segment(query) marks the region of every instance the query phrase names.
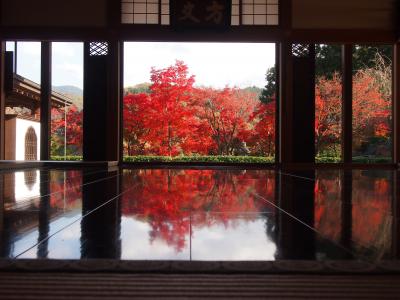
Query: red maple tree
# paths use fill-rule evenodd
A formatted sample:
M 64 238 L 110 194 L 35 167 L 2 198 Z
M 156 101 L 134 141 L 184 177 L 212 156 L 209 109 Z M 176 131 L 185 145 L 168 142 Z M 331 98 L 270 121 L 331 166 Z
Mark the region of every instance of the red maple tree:
M 240 90 L 236 88 L 227 88 L 221 90 L 217 90 L 212 88 L 202 88 L 196 90 L 197 101 L 202 105 L 198 113 L 199 118 L 206 123 L 211 134 L 216 147 L 216 154 L 223 155 L 248 154 L 247 146 L 245 142 L 250 134 L 250 125 L 249 121 L 252 114 L 257 103 L 256 96 L 252 93 Z
M 272 101 L 266 104 L 259 102 L 251 116 L 250 120 L 255 123 L 254 127 L 250 134 L 249 145 L 253 148 L 253 152 L 261 156 L 273 156 L 275 152 L 275 123 L 276 101 L 274 96 Z
M 250 118 L 258 102 L 257 95 L 235 88 L 226 88 L 221 90 L 202 87 L 194 87 L 194 76 L 189 76 L 188 67 L 181 61 L 176 61 L 175 65 L 162 69 L 151 69 L 151 85 L 149 94 L 129 94 L 124 97 L 124 118 L 125 122 L 124 131 L 125 150 L 128 155 L 166 155 L 170 156 L 183 155 L 202 155 L 213 154 L 226 155 L 249 154 L 246 141 L 251 133 L 252 122 Z
M 338 74 L 334 74 L 332 79 L 328 79 L 321 77 L 318 79 L 315 90 L 315 106 L 316 110 L 315 117 L 315 138 L 316 150 L 319 151 L 329 148 L 339 156 L 341 132 L 341 112 L 342 90 L 341 78 Z
M 145 152 L 147 141 L 147 135 L 150 130 L 150 125 L 153 124 L 149 122 L 149 110 L 150 98 L 147 94 L 141 93 L 139 94 L 130 94 L 124 97 L 123 105 L 124 131 L 124 136 L 125 146 L 127 150 L 127 155 L 133 155 L 144 154 Z
M 193 124 L 194 112 L 190 101 L 194 80 L 194 76 L 189 76 L 188 71 L 188 67 L 181 61 L 176 61 L 175 65 L 159 70 L 152 68 L 151 73 L 151 77 L 152 85 L 150 86 L 151 94 L 150 100 L 148 104 L 149 113 L 147 116 L 147 121 L 150 129 L 145 137 L 152 142 L 150 151 L 154 154 L 174 156 L 181 153 L 181 143 L 190 136 L 191 128 L 191 124 Z
M 63 109 L 59 109 L 53 108 L 51 113 L 52 115 L 51 130 L 52 136 L 56 136 L 63 139 L 66 135 L 66 144 L 75 148 L 75 154 L 82 154 L 83 136 L 83 111 L 78 109 L 74 104 L 68 107 Z

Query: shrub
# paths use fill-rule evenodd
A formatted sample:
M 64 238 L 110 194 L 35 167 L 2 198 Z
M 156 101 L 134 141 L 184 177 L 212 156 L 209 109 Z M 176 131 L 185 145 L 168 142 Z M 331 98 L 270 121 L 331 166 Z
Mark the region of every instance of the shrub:
M 354 163 L 391 163 L 392 161 L 391 157 L 385 157 L 367 156 L 354 156 L 352 160 L 353 160 Z
M 341 161 L 341 158 L 336 156 L 316 156 L 315 161 L 317 163 L 337 163 Z
M 71 155 L 69 156 L 51 156 L 51 160 L 56 161 L 79 161 L 83 160 L 83 157 L 81 156 L 75 156 Z
M 354 156 L 352 160 L 353 163 L 366 163 L 370 164 L 377 163 L 391 163 L 392 159 L 390 157 L 386 157 L 366 156 Z M 318 163 L 336 163 L 341 162 L 341 158 L 340 157 L 328 156 L 317 156 L 315 160 Z

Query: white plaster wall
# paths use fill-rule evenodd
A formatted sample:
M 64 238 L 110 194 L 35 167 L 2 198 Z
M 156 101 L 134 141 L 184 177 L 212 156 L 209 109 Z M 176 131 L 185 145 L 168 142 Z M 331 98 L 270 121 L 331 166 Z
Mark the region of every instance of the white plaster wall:
M 18 202 L 23 202 L 28 200 L 31 198 L 36 197 L 40 195 L 40 177 L 39 170 L 36 171 L 36 181 L 31 187 L 31 189 L 26 185 L 25 180 L 25 175 L 23 171 L 15 173 L 15 200 L 18 204 Z
M 40 124 L 41 123 L 22 119 L 17 119 L 16 122 L 16 152 L 15 150 L 16 155 L 15 159 L 18 160 L 24 160 L 25 158 L 25 136 L 27 131 L 30 126 L 32 126 L 35 131 L 37 138 L 37 154 L 38 160 L 40 157 Z

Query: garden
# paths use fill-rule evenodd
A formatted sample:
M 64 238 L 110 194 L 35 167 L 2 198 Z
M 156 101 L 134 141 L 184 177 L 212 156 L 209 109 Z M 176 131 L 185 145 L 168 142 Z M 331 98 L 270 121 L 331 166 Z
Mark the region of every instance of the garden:
M 123 139 L 124 161 L 129 162 L 202 162 L 243 163 L 273 163 L 275 154 L 276 126 L 276 98 L 275 67 L 269 68 L 266 74 L 266 85 L 263 89 L 253 86 L 243 88 L 226 86 L 222 88 L 198 85 L 186 62 L 177 60 L 174 64 L 161 68 L 151 68 L 150 73 L 150 82 L 139 84 L 126 88 L 123 100 Z M 391 83 L 391 47 L 355 47 L 354 54 L 353 91 L 353 161 L 358 162 L 387 162 L 391 160 L 391 130 L 392 126 Z M 316 58 L 315 115 L 315 132 L 316 162 L 339 162 L 341 158 L 341 117 L 342 83 L 340 71 L 340 47 L 324 45 L 318 45 Z M 71 105 L 67 110 L 53 109 L 52 116 L 52 157 L 56 160 L 80 160 L 82 156 L 82 126 L 83 110 Z

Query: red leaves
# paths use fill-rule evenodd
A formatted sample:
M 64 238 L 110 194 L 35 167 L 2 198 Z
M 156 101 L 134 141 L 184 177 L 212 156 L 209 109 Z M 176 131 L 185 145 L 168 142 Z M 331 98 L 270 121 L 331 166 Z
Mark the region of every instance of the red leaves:
M 193 87 L 194 81 L 194 76 L 189 76 L 187 67 L 182 61 L 177 61 L 175 65 L 159 70 L 152 68 L 151 73 L 152 82 L 150 95 L 141 94 L 127 95 L 124 99 L 124 118 L 125 122 L 124 131 L 124 146 L 128 155 L 166 155 L 170 156 L 183 155 L 205 155 L 209 154 L 230 155 L 240 154 L 244 155 L 249 153 L 246 143 L 251 137 L 255 119 L 251 120 L 252 115 L 258 102 L 257 95 L 235 88 L 227 88 L 220 90 L 205 87 L 199 88 Z
M 319 78 L 315 90 L 315 105 L 316 109 L 315 120 L 315 126 L 316 148 L 318 152 L 325 148 L 330 146 L 332 144 L 340 144 L 341 126 L 341 111 L 342 87 L 340 75 L 334 74 L 332 79 Z
M 249 144 L 254 147 L 257 154 L 260 155 L 264 155 L 273 156 L 275 151 L 275 116 L 276 106 L 275 97 L 273 98 L 275 99 L 267 104 L 259 103 L 258 104 L 250 119 L 256 121 L 251 137 L 249 141 Z
M 194 81 L 194 76 L 188 76 L 188 67 L 178 60 L 175 65 L 161 70 L 151 69 L 151 76 L 152 84 L 150 88 L 151 92 L 149 99 L 146 118 L 148 122 L 147 127 L 149 129 L 146 135 L 146 140 L 152 144 L 145 150 L 150 154 L 175 156 L 183 152 L 182 145 L 186 137 L 190 135 L 194 117 L 194 113 L 191 101 L 191 93 Z
M 82 153 L 83 135 L 82 127 L 83 125 L 83 111 L 78 109 L 75 105 L 70 105 L 72 106 L 66 108 L 67 112 L 65 113 L 64 109 L 52 109 L 52 120 L 51 133 L 55 134 L 59 133 L 59 135 L 64 136 L 66 129 L 66 139 L 67 145 L 71 145 L 76 146 L 79 150 L 78 152 Z
M 129 155 L 139 154 L 143 154 L 145 150 L 146 145 L 146 141 L 144 138 L 149 131 L 148 127 L 153 123 L 148 118 L 150 99 L 148 95 L 143 93 L 139 93 L 141 94 L 128 95 L 124 97 L 124 107 L 123 112 L 124 124 L 124 128 L 125 146 L 127 149 Z
M 355 147 L 358 147 L 367 141 L 369 137 L 377 136 L 388 137 L 390 136 L 391 108 L 391 99 L 386 99 L 381 91 L 378 83 L 371 75 L 366 72 L 360 71 L 353 78 L 353 134 Z
M 354 149 L 359 148 L 363 143 L 367 143 L 369 138 L 374 137 L 382 137 L 389 138 L 391 129 L 390 123 L 391 113 L 391 106 L 390 99 L 386 99 L 380 90 L 378 82 L 369 74 L 363 71 L 359 71 L 353 77 L 353 133 Z M 341 105 L 342 85 L 340 76 L 336 75 L 331 79 L 319 78 L 316 87 L 316 116 L 315 123 L 316 147 L 319 151 L 330 144 L 340 144 L 341 126 Z

